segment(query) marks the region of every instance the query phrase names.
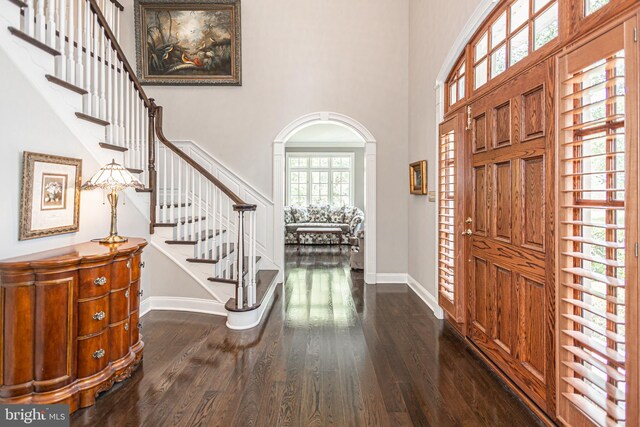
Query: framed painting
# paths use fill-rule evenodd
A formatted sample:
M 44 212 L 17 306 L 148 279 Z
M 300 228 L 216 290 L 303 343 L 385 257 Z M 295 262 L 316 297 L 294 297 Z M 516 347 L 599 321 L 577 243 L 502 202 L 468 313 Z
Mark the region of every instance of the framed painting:
M 410 174 L 410 193 L 417 195 L 426 195 L 428 191 L 427 180 L 427 160 L 422 160 L 410 164 L 409 170 Z
M 158 85 L 241 85 L 241 45 L 240 0 L 135 0 L 135 22 L 138 76 L 142 84 Z
M 23 153 L 23 172 L 20 217 L 20 229 L 19 240 L 25 240 L 48 236 L 75 232 L 79 230 L 80 187 L 82 160 L 51 155 L 28 152 Z

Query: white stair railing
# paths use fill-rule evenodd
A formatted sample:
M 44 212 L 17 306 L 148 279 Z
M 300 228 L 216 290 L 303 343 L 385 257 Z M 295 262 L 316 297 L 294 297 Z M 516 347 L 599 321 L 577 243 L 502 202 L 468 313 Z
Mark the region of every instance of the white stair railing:
M 20 31 L 56 52 L 54 82 L 84 90 L 83 106 L 77 117 L 106 126 L 103 147 L 123 152 L 124 163 L 129 169 L 145 174 L 140 178 L 148 187 L 151 197 L 150 211 L 151 233 L 157 225 L 175 224 L 174 240 L 194 243 L 193 261 L 213 264 L 212 280 L 236 283 L 236 309 L 252 309 L 256 304 L 256 205 L 247 204 L 219 180 L 164 137 L 162 130 L 162 110 L 147 96 L 117 41 L 122 7 L 116 0 L 25 0 Z

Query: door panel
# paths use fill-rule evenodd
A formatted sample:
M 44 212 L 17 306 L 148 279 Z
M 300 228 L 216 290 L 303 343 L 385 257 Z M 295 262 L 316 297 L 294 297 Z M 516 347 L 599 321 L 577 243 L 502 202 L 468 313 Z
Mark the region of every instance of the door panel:
M 553 84 L 553 65 L 551 60 L 536 67 L 471 105 L 472 145 L 474 151 L 470 156 L 470 166 L 468 170 L 475 194 L 471 197 L 470 210 L 473 234 L 465 238 L 470 242 L 468 261 L 469 338 L 539 406 L 552 413 L 554 404 L 553 385 L 553 359 L 554 345 L 553 340 L 554 320 L 552 279 L 553 255 L 545 240 L 545 231 L 552 229 L 549 193 L 553 191 L 553 180 L 548 173 L 554 152 L 551 109 L 547 107 L 552 100 Z M 491 117 L 491 131 L 487 134 L 485 127 L 486 117 Z

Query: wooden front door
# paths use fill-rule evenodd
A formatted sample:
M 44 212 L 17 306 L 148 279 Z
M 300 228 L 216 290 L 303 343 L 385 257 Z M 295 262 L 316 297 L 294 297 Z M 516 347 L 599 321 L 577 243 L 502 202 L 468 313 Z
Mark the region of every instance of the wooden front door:
M 469 242 L 466 258 L 468 336 L 482 352 L 512 379 L 536 404 L 549 413 L 553 412 L 554 340 L 553 220 L 554 192 L 554 147 L 552 99 L 553 93 L 553 63 L 548 60 L 472 104 L 469 115 L 468 145 L 470 150 L 466 167 L 467 178 L 466 215 L 468 228 L 462 233 Z

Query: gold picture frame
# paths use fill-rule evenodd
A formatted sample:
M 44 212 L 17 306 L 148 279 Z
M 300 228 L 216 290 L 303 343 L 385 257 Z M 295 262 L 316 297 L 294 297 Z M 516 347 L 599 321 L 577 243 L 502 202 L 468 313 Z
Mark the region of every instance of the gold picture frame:
M 428 193 L 427 176 L 427 160 L 422 160 L 409 164 L 410 186 L 410 193 L 416 195 L 425 195 Z
M 141 83 L 147 85 L 214 85 L 241 86 L 241 10 L 240 0 L 135 0 L 135 18 L 137 73 Z
M 26 240 L 55 235 L 77 232 L 79 228 L 79 215 L 82 160 L 78 159 L 31 152 L 23 152 L 23 167 L 19 235 L 19 240 Z

